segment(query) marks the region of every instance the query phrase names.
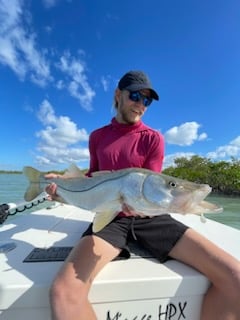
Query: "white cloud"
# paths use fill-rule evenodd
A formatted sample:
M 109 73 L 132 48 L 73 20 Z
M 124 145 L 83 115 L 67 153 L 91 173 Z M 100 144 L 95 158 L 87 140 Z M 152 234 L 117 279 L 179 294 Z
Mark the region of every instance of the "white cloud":
M 174 161 L 176 158 L 180 158 L 184 157 L 188 159 L 189 159 L 196 154 L 189 152 L 188 153 L 184 152 L 176 152 L 178 153 L 170 154 L 165 156 L 163 164 L 163 168 L 166 168 L 170 166 L 174 166 Z
M 56 84 L 57 89 L 61 90 L 65 88 L 65 86 L 63 80 L 58 80 Z
M 230 141 L 228 145 L 221 146 L 216 149 L 215 151 L 209 152 L 205 155 L 201 155 L 207 158 L 217 161 L 224 160 L 228 161 L 231 157 L 238 158 L 240 157 L 240 136 L 237 137 L 231 141 Z M 196 153 L 186 152 L 177 152 L 173 154 L 167 154 L 164 159 L 163 168 L 166 168 L 170 166 L 174 166 L 174 159 L 184 157 L 188 159 L 195 155 L 196 155 Z
M 55 6 L 57 4 L 58 0 L 42 0 L 43 3 L 46 8 L 51 8 Z
M 105 76 L 107 77 L 103 76 L 101 78 L 101 83 L 105 92 L 107 92 L 109 88 L 110 78 L 110 76 Z
M 26 8 L 22 9 L 23 2 L 19 0 L 6 1 L 0 0 L 0 63 L 1 63 L 11 68 L 18 76 L 23 81 L 27 75 L 35 83 L 41 86 L 45 86 L 47 82 L 52 80 L 50 73 L 49 63 L 45 56 L 44 50 L 41 52 L 37 50 L 36 39 L 36 35 L 30 31 L 28 20 L 30 15 Z
M 170 144 L 174 144 L 182 146 L 188 146 L 192 145 L 195 141 L 201 141 L 206 139 L 208 134 L 204 133 L 199 134 L 198 131 L 201 125 L 196 122 L 187 122 L 177 127 L 177 126 L 173 127 L 167 131 L 164 135 L 166 143 Z
M 64 163 L 85 161 L 89 159 L 89 152 L 87 146 L 81 146 L 87 143 L 89 136 L 85 129 L 78 129 L 76 124 L 68 117 L 61 116 L 57 117 L 52 106 L 47 100 L 44 100 L 40 106 L 38 114 L 38 117 L 44 126 L 44 129 L 35 133 L 40 140 L 38 147 L 38 150 L 41 154 L 37 156 L 37 160 L 41 165 L 46 164 L 57 164 Z
M 236 158 L 240 157 L 240 136 L 239 136 L 233 140 L 227 145 L 222 146 L 218 147 L 215 151 L 211 152 L 209 152 L 206 156 L 211 159 L 217 160 L 224 159 L 228 159 L 232 157 Z
M 206 133 L 201 133 L 198 137 L 198 141 L 202 141 L 207 139 L 207 137 L 208 137 Z
M 58 89 L 66 89 L 73 98 L 77 99 L 81 106 L 88 111 L 92 110 L 92 101 L 95 95 L 95 91 L 90 86 L 86 73 L 86 66 L 83 61 L 72 56 L 69 52 L 65 52 L 61 57 L 59 63 L 53 63 L 53 59 L 57 60 L 56 55 L 56 50 L 53 48 L 45 49 L 38 46 L 36 34 L 31 29 L 31 14 L 27 9 L 24 1 L 18 0 L 14 0 L 8 1 L 0 0 L 0 63 L 8 67 L 18 76 L 21 81 L 28 79 L 37 85 L 43 87 L 51 83 Z M 53 76 L 50 72 L 50 67 L 53 72 L 62 71 L 61 79 L 55 80 Z M 55 5 L 57 1 L 51 0 L 45 0 L 44 5 L 49 8 Z M 79 48 L 78 55 L 82 57 L 85 56 L 85 52 Z M 48 26 L 46 30 L 50 31 Z
M 59 0 L 42 0 L 43 4 L 45 7 L 45 8 L 49 9 L 55 6 L 59 3 Z M 66 2 L 70 2 L 73 0 L 66 0 Z
M 92 109 L 91 104 L 95 94 L 94 90 L 91 87 L 88 81 L 86 74 L 86 68 L 84 62 L 72 56 L 69 52 L 65 52 L 61 57 L 60 62 L 56 65 L 66 76 L 65 82 L 68 82 L 67 87 L 70 95 L 76 98 L 82 106 L 84 108 L 89 111 Z
M 47 34 L 48 32 L 48 34 L 52 33 L 53 29 L 53 27 L 49 26 L 45 26 L 44 28 Z

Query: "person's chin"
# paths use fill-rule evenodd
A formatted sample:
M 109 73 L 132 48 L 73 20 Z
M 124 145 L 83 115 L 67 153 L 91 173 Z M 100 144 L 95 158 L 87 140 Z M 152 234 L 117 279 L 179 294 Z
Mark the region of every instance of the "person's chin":
M 140 119 L 140 117 L 138 116 L 132 116 L 134 117 L 129 117 L 128 121 L 129 119 L 129 123 L 133 124 L 137 123 Z

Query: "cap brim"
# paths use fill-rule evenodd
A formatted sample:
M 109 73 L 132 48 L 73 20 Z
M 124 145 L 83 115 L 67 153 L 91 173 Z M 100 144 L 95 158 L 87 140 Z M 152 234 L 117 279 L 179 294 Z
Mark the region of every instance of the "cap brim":
M 155 100 L 159 100 L 159 97 L 155 90 L 154 90 L 151 88 L 150 88 L 143 84 L 142 85 L 140 84 L 133 84 L 129 86 L 124 88 L 125 90 L 132 91 L 137 91 L 141 90 L 146 89 L 150 90 L 151 94 L 151 97 Z

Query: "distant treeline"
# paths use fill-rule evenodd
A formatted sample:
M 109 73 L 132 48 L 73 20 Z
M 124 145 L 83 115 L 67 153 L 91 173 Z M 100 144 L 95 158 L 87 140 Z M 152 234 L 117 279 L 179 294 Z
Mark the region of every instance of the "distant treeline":
M 214 162 L 209 159 L 201 157 L 195 155 L 188 159 L 184 157 L 176 158 L 173 165 L 163 170 L 164 175 L 165 174 L 195 182 L 209 184 L 212 188 L 212 192 L 220 194 L 229 195 L 240 196 L 240 160 L 233 158 L 229 161 L 224 161 Z
M 22 171 L 6 170 L 0 170 L 0 174 L 20 174 L 24 173 Z M 64 174 L 64 172 L 68 169 L 59 171 L 57 170 L 45 171 L 45 173 L 49 173 L 52 172 L 50 173 Z M 89 169 L 87 169 L 83 169 L 81 170 L 84 175 L 88 170 Z
M 22 171 L 16 171 L 4 170 L 0 170 L 0 174 L 22 174 Z

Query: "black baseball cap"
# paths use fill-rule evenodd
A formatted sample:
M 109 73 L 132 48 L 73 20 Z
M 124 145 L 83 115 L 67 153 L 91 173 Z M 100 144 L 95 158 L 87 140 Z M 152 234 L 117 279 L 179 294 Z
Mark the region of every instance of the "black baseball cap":
M 149 89 L 151 93 L 151 97 L 156 100 L 159 100 L 159 97 L 155 90 L 153 89 L 150 81 L 147 75 L 141 71 L 129 71 L 121 78 L 118 84 L 118 87 L 120 90 L 137 91 L 145 89 Z

